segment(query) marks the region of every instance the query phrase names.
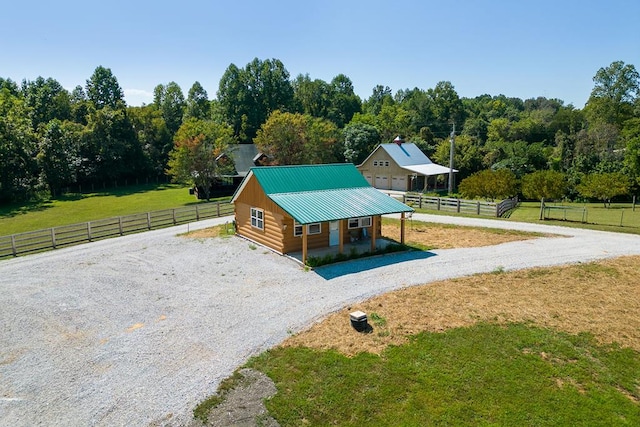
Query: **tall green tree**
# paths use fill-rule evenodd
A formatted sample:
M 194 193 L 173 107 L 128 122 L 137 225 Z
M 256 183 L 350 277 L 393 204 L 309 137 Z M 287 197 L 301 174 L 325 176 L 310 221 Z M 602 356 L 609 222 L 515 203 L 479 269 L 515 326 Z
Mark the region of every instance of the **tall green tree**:
M 376 85 L 372 91 L 372 95 L 364 102 L 362 112 L 374 115 L 378 115 L 384 105 L 396 103 L 393 98 L 391 89 L 387 86 L 380 85 Z
M 189 90 L 186 102 L 185 117 L 192 117 L 197 119 L 206 120 L 211 118 L 211 114 L 210 109 L 211 107 L 207 92 L 197 80 Z
M 591 122 L 602 121 L 606 123 L 620 125 L 633 115 L 634 104 L 640 95 L 640 75 L 632 64 L 626 64 L 622 61 L 615 61 L 608 66 L 599 69 L 593 79 L 595 85 L 585 108 L 588 117 Z
M 133 178 L 146 171 L 144 157 L 133 127 L 125 109 L 116 109 L 106 106 L 100 109 L 92 111 L 89 115 L 84 138 L 84 142 L 81 152 L 83 159 L 83 179 L 96 182 L 111 182 L 115 180 Z
M 30 116 L 32 123 L 33 131 L 37 130 L 40 125 L 45 125 L 51 120 L 56 119 L 64 121 L 70 118 L 71 112 L 70 95 L 62 86 L 59 82 L 51 78 L 38 77 L 35 81 L 23 81 L 22 86 L 22 91 L 26 104 L 30 109 Z
M 447 135 L 450 130 L 453 123 L 460 125 L 464 122 L 464 112 L 463 105 L 453 85 L 447 81 L 441 81 L 432 89 L 427 90 L 427 94 L 431 101 L 431 107 L 434 123 L 431 127 L 433 132 L 439 135 Z
M 106 68 L 102 66 L 98 66 L 90 78 L 86 82 L 86 92 L 88 99 L 96 109 L 101 109 L 105 107 L 109 107 L 113 109 L 124 108 L 124 94 L 116 78 L 113 74 L 110 68 Z
M 7 87 L 0 89 L 0 202 L 6 202 L 20 200 L 26 200 L 36 195 L 37 175 L 37 166 L 35 155 L 37 149 L 35 136 L 29 118 L 29 109 L 21 98 L 12 94 Z
M 40 141 L 37 159 L 41 172 L 40 180 L 52 195 L 60 194 L 63 188 L 77 182 L 77 172 L 81 161 L 79 152 L 83 130 L 82 125 L 68 121 L 62 122 L 56 118 L 47 123 Z
M 483 160 L 484 152 L 483 148 L 479 147 L 471 137 L 467 135 L 461 135 L 455 138 L 454 163 L 454 168 L 458 170 L 457 179 L 462 180 L 471 175 L 484 169 Z M 450 139 L 441 139 L 437 146 L 436 150 L 433 156 L 433 161 L 439 164 L 449 166 L 450 156 Z
M 345 74 L 340 74 L 333 78 L 330 84 L 330 104 L 327 119 L 331 120 L 337 127 L 342 128 L 351 121 L 354 114 L 361 111 L 361 99 L 355 94 L 352 82 Z
M 70 95 L 70 120 L 85 125 L 87 124 L 87 117 L 90 110 L 91 104 L 83 88 L 78 85 L 73 90 Z
M 128 107 L 127 113 L 150 170 L 157 176 L 163 175 L 166 168 L 169 156 L 169 152 L 173 149 L 173 136 L 169 131 L 167 127 L 161 111 L 154 104 L 138 107 Z
M 309 74 L 303 75 L 301 74 L 296 77 L 292 83 L 294 91 L 294 103 L 298 112 L 316 117 L 327 118 L 329 115 L 329 111 L 331 104 L 331 89 L 328 83 L 320 79 L 311 80 Z
M 179 85 L 175 82 L 171 82 L 166 85 L 159 84 L 154 89 L 154 103 L 161 112 L 166 124 L 168 130 L 172 135 L 175 134 L 181 125 L 183 120 L 185 105 L 185 101 L 183 93 Z
M 221 78 L 217 95 L 218 100 L 228 122 L 233 128 L 235 135 L 243 142 L 250 142 L 256 135 L 257 131 L 274 110 L 289 111 L 294 110 L 294 94 L 293 87 L 289 79 L 289 73 L 280 60 L 274 59 L 260 60 L 256 58 L 243 69 L 231 64 Z

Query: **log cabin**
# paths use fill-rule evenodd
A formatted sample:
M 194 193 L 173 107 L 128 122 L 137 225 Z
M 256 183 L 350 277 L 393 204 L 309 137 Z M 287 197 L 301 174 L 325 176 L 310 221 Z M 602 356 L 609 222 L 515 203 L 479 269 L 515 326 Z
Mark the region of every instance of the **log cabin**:
M 325 164 L 321 165 L 269 166 L 251 168 L 249 172 L 232 197 L 234 205 L 237 235 L 267 247 L 281 254 L 302 251 L 302 263 L 306 262 L 308 250 L 335 245 L 340 253 L 344 245 L 365 235 L 371 242 L 371 249 L 375 249 L 376 238 L 381 236 L 380 221 L 382 215 L 400 213 L 402 219 L 413 209 L 373 188 L 358 171 L 353 164 Z M 401 221 L 401 242 L 404 243 L 404 221 Z

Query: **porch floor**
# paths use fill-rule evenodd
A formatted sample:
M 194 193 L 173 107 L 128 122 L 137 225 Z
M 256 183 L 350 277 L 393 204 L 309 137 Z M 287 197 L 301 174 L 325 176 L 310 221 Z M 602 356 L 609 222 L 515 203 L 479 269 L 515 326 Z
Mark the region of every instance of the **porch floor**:
M 366 238 L 347 244 L 343 244 L 343 253 L 347 255 L 351 254 L 354 251 L 359 254 L 371 251 L 371 238 Z M 331 246 L 314 249 L 309 249 L 307 253 L 307 258 L 314 257 L 318 258 L 326 256 L 327 254 L 336 255 L 339 253 L 339 246 Z M 383 249 L 392 244 L 398 244 L 394 241 L 383 237 L 378 237 L 376 240 L 376 250 Z M 287 256 L 296 260 L 302 264 L 302 251 L 292 252 L 285 254 Z

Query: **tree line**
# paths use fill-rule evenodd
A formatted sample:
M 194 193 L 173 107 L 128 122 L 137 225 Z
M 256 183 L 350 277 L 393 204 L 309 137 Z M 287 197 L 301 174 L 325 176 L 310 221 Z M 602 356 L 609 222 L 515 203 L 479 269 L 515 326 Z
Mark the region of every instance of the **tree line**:
M 455 122 L 455 163 L 459 181 L 482 171 L 509 171 L 517 180 L 536 171 L 558 171 L 574 190 L 592 174 L 616 173 L 627 178 L 629 191 L 637 195 L 640 182 L 640 77 L 634 66 L 618 60 L 594 73 L 594 87 L 583 110 L 559 100 L 542 97 L 526 99 L 487 94 L 461 99 L 449 81 L 438 82 L 432 89 L 401 89 L 394 93 L 388 86 L 378 85 L 364 101 L 355 94 L 351 80 L 342 73 L 328 82 L 301 74 L 292 79 L 281 60 L 256 58 L 243 68 L 231 63 L 221 78 L 214 100 L 197 81 L 185 94 L 176 82 L 156 85 L 152 104 L 127 107 L 122 90 L 110 69 L 99 65 L 83 85 L 68 91 L 52 77 L 18 83 L 0 76 L 0 203 L 54 196 L 67 187 L 168 176 L 175 180 L 204 186 L 234 168 L 228 155 L 236 144 L 254 142 L 272 164 L 348 162 L 359 163 L 381 142 L 391 142 L 397 134 L 415 143 L 435 162 L 447 165 L 449 161 L 449 139 Z M 578 197 L 576 189 L 567 196 Z

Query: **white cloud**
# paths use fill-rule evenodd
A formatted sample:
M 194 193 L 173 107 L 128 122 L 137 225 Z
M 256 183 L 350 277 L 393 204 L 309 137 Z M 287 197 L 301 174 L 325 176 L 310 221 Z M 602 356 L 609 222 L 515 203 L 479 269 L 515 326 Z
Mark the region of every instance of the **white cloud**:
M 141 89 L 123 89 L 126 102 L 128 106 L 140 106 L 144 104 L 148 104 L 152 103 L 153 99 L 153 93 L 149 91 Z

